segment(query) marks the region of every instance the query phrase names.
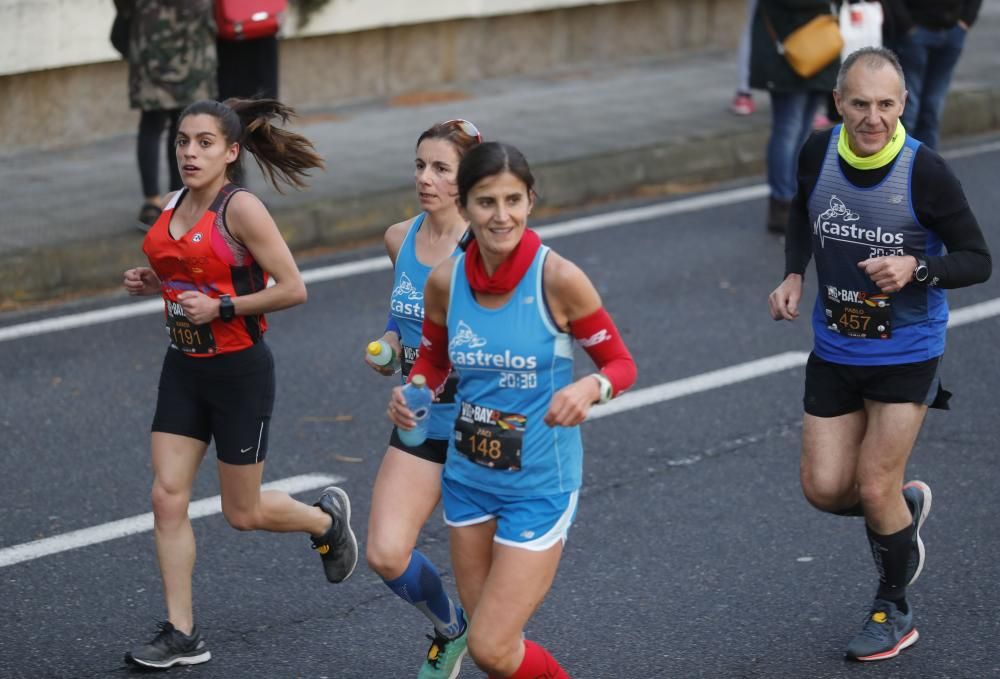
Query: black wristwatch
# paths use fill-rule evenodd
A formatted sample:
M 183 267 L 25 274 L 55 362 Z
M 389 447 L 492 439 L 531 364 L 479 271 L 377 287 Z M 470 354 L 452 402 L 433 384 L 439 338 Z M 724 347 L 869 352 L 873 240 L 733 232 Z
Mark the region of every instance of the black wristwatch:
M 917 257 L 917 265 L 912 274 L 913 280 L 919 283 L 926 283 L 929 277 L 929 270 L 926 261 Z
M 230 322 L 235 316 L 235 306 L 230 296 L 224 294 L 219 297 L 220 302 L 219 313 L 221 320 L 225 322 Z

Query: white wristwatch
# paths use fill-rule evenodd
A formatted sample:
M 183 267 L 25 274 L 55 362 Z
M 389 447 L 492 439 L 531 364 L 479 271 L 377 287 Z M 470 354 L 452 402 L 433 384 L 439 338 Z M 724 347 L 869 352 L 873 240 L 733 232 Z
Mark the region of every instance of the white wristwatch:
M 590 374 L 599 382 L 599 392 L 600 396 L 598 402 L 600 404 L 604 404 L 610 401 L 613 397 L 613 387 L 609 378 L 599 372 L 597 372 Z

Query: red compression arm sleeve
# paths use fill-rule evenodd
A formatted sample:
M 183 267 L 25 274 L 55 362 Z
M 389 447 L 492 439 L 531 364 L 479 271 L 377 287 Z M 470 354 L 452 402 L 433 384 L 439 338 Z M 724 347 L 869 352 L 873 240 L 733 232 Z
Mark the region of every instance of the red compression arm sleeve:
M 447 351 L 448 343 L 447 328 L 437 324 L 425 316 L 422 328 L 421 344 L 417 359 L 411 369 L 410 377 L 419 374 L 424 375 L 431 390 L 436 391 L 446 380 L 450 372 L 451 366 Z
M 618 330 L 609 314 L 603 307 L 587 316 L 570 322 L 570 329 L 573 336 L 583 347 L 599 369 L 611 381 L 614 397 L 629 388 L 635 381 L 637 374 L 636 365 Z

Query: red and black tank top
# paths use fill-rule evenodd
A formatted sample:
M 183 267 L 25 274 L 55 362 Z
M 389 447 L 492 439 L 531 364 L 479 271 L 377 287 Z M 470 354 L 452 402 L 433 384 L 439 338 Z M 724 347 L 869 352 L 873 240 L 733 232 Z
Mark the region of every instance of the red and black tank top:
M 172 346 L 191 356 L 206 357 L 243 350 L 261 341 L 267 326 L 264 315 L 236 317 L 228 323 L 218 318 L 207 324 L 195 325 L 186 318 L 177 298 L 183 291 L 194 290 L 213 298 L 226 294 L 233 297 L 250 294 L 266 287 L 269 276 L 256 262 L 247 248 L 230 233 L 226 225 L 225 212 L 229 201 L 235 193 L 244 190 L 232 184 L 225 184 L 209 208 L 183 237 L 174 238 L 168 229 L 174 211 L 189 193 L 185 187 L 175 194 L 144 238 L 143 248 L 151 267 L 160 279 L 165 306 L 166 325 Z

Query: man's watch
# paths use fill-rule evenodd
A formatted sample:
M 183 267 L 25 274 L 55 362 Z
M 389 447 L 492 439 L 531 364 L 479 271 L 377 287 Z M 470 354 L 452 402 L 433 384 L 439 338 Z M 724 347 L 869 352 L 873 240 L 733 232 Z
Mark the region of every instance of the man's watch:
M 919 283 L 926 283 L 929 277 L 929 270 L 925 260 L 917 258 L 917 265 L 912 274 L 913 280 Z
M 219 297 L 220 304 L 219 309 L 219 314 L 222 321 L 229 322 L 235 317 L 235 306 L 230 296 L 224 294 Z

